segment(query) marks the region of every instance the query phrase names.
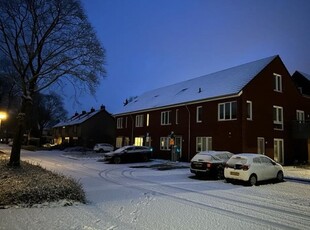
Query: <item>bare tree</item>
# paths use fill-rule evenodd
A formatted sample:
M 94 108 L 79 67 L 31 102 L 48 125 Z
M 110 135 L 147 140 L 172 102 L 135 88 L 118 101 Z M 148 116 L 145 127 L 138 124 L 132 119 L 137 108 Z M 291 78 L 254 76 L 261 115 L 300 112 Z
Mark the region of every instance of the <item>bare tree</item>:
M 18 123 L 13 143 L 9 165 L 14 166 L 20 166 L 20 156 L 21 142 L 23 135 L 25 124 L 25 117 L 28 115 L 32 105 L 32 97 L 35 93 L 40 91 L 49 87 L 54 83 L 61 84 L 65 82 L 71 82 L 76 89 L 94 93 L 99 83 L 100 79 L 105 73 L 104 65 L 105 51 L 98 40 L 94 30 L 90 24 L 82 8 L 79 0 L 0 0 L 0 50 L 11 62 L 17 73 L 14 80 L 21 92 L 22 100 L 18 116 Z
M 61 96 L 60 96 L 54 92 L 52 92 L 48 94 L 37 94 L 33 97 L 34 107 L 33 105 L 32 116 L 33 122 L 30 124 L 38 129 L 40 139 L 42 136 L 43 130 L 47 128 L 51 128 L 58 123 L 67 119 L 67 112 L 64 108 L 63 100 Z

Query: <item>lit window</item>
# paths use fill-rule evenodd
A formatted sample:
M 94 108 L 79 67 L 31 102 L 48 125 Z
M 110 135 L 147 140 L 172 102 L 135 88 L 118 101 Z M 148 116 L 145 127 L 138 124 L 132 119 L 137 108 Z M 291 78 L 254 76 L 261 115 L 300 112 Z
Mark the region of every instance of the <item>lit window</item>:
M 171 124 L 170 119 L 170 115 L 171 111 L 164 111 L 166 112 L 161 112 L 161 125 L 169 125 Z
M 278 74 L 274 74 L 276 73 L 272 74 L 274 75 L 274 91 L 281 92 L 282 92 L 282 76 Z
M 218 104 L 218 120 L 222 121 L 223 120 L 233 120 L 237 118 L 237 102 L 235 101 L 231 102 L 221 103 Z
M 252 101 L 247 101 L 247 120 L 252 120 Z
M 143 146 L 143 137 L 135 137 L 135 141 L 134 145 L 137 146 Z
M 150 118 L 149 114 L 147 114 L 146 119 L 146 126 L 149 126 L 149 118 Z
M 273 118 L 274 128 L 279 130 L 283 130 L 283 108 L 279 106 L 273 106 Z
M 170 138 L 168 137 L 161 137 L 160 140 L 160 150 L 170 150 Z

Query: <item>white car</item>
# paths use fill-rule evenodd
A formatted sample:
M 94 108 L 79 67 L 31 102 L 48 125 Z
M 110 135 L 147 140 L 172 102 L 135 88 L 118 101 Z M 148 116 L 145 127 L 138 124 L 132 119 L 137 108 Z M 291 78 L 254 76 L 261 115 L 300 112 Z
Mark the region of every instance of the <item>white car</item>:
M 114 150 L 114 147 L 112 145 L 105 143 L 99 143 L 95 145 L 93 149 L 94 151 L 99 152 L 110 152 Z
M 247 182 L 251 185 L 256 185 L 257 182 L 260 181 L 275 179 L 279 181 L 283 181 L 284 175 L 282 166 L 268 157 L 264 155 L 252 153 L 244 153 L 240 154 L 237 154 L 231 157 L 227 162 L 224 171 L 224 177 L 228 182 L 234 180 L 239 180 Z

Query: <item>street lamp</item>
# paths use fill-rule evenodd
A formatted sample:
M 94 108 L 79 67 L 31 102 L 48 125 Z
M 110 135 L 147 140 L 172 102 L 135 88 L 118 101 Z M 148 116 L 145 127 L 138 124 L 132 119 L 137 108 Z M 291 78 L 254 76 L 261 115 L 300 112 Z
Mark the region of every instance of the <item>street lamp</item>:
M 2 111 L 0 111 L 0 134 L 1 132 L 1 124 L 2 120 L 6 120 L 7 118 L 7 113 Z

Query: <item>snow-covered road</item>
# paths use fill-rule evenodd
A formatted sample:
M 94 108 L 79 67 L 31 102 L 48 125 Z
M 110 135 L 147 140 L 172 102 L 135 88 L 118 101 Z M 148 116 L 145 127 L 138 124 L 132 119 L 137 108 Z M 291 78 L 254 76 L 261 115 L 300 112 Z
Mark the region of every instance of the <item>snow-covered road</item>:
M 310 185 L 292 182 L 287 182 L 249 187 L 237 184 L 230 184 L 223 181 L 194 179 L 187 168 L 162 171 L 148 168 L 130 167 L 151 164 L 155 162 L 116 165 L 99 162 L 93 159 L 79 160 L 62 157 L 60 152 L 26 152 L 22 153 L 23 159 L 35 162 L 46 168 L 69 175 L 81 181 L 90 204 L 84 205 L 77 205 L 70 207 L 59 207 L 20 209 L 15 208 L 0 210 L 0 229 L 179 229 L 310 229 Z

